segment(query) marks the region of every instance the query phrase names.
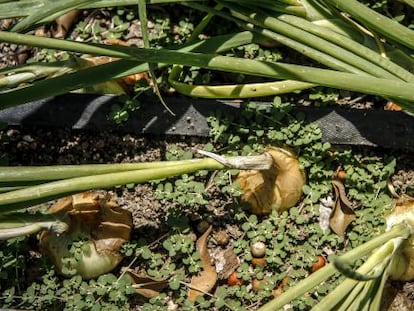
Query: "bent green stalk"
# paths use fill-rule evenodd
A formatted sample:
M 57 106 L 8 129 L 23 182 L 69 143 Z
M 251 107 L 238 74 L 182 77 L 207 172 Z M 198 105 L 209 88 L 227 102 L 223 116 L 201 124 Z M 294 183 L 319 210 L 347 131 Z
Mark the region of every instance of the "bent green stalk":
M 359 269 L 355 271 L 361 275 L 366 275 L 367 277 L 379 273 L 381 274 L 374 279 L 381 279 L 394 253 L 399 247 L 404 240 L 403 238 L 395 238 L 388 241 L 373 253 Z M 364 284 L 367 289 L 371 283 L 369 282 L 348 278 L 341 283 L 315 306 L 312 310 L 318 311 L 331 310 L 354 289 L 355 286 L 360 283 Z M 360 297 L 360 300 L 364 297 Z
M 293 286 L 276 298 L 262 306 L 258 311 L 272 311 L 281 309 L 285 305 L 304 294 L 323 282 L 338 271 L 337 270 L 332 262 L 324 267 L 310 275 L 305 279 Z M 359 246 L 351 250 L 340 256 L 340 258 L 346 261 L 354 261 L 370 253 L 379 247 L 385 244 L 391 239 L 398 238 L 406 239 L 412 234 L 409 226 L 404 223 L 399 223 L 386 232 Z
M 168 80 L 171 85 L 178 92 L 184 95 L 203 98 L 227 99 L 236 98 L 248 98 L 279 95 L 302 90 L 318 86 L 315 84 L 298 81 L 288 80 L 272 82 L 239 84 L 233 85 L 222 85 L 218 86 L 204 85 L 191 85 L 177 81 L 174 76 L 170 76 Z
M 34 63 L 26 65 L 17 66 L 10 68 L 5 68 L 0 71 L 0 88 L 7 87 L 9 88 L 24 82 L 30 82 L 34 80 L 46 77 L 50 77 L 56 75 L 61 75 L 80 68 L 82 64 L 81 64 L 80 60 L 72 58 L 68 60 L 49 63 Z
M 6 215 L 0 216 L 0 240 L 5 240 L 10 238 L 33 234 L 38 232 L 42 230 L 48 230 L 53 231 L 57 233 L 62 233 L 68 229 L 68 224 L 60 219 L 57 215 L 17 213 Z

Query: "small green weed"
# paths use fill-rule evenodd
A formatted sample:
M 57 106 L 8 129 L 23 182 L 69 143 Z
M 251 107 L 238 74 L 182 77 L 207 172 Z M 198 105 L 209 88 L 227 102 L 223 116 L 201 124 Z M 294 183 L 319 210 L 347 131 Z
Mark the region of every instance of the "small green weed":
M 134 111 L 140 108 L 140 103 L 137 99 L 128 97 L 129 96 L 123 95 L 125 96 L 120 96 L 119 100 L 119 103 L 113 105 L 109 114 L 108 118 L 114 122 L 114 123 L 119 124 L 125 123 L 129 118 L 129 113 Z

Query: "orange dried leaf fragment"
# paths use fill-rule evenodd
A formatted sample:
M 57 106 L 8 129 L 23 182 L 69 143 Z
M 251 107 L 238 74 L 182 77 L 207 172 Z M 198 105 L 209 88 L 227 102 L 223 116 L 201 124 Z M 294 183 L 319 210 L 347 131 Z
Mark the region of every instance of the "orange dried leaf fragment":
M 322 268 L 326 264 L 326 260 L 324 256 L 320 255 L 316 258 L 318 259 L 312 264 L 311 269 L 311 273 L 313 273 Z
M 238 273 L 235 271 L 233 271 L 230 275 L 227 280 L 227 284 L 230 286 L 241 285 L 243 284 L 243 280 L 242 279 L 238 277 Z

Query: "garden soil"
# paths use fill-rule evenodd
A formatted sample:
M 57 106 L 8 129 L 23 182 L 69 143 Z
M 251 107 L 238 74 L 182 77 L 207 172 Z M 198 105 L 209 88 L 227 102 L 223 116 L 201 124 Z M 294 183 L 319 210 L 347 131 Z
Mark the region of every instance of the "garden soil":
M 1 132 L 1 139 L 5 139 L 9 142 L 0 146 L 0 152 L 8 153 L 10 165 L 42 165 L 133 162 L 156 161 L 165 159 L 166 150 L 173 145 L 195 152 L 196 149 L 202 149 L 207 140 L 203 138 L 179 136 L 146 136 L 107 131 L 103 132 L 80 131 L 69 129 L 53 129 L 12 127 Z M 143 238 L 156 244 L 168 231 L 167 221 L 170 203 L 162 200 L 157 200 L 154 191 L 156 185 L 146 184 L 111 189 L 110 193 L 116 197 L 119 205 L 124 208 L 131 211 L 133 216 L 134 230 L 133 238 Z M 234 224 L 225 206 L 230 203 L 218 198 L 212 200 L 204 210 L 193 213 L 190 218 L 192 222 L 194 240 L 202 231 L 204 226 L 210 222 L 213 226 L 213 232 L 209 247 L 211 253 L 217 252 L 220 247 L 219 237 L 223 235 L 236 239 L 242 234 L 241 230 Z M 384 310 L 414 310 L 414 296 L 413 283 L 393 283 L 388 284 L 384 300 Z M 392 182 L 398 191 L 413 195 L 414 189 L 414 171 L 412 167 L 412 154 L 402 154 L 399 158 L 396 174 L 392 177 Z M 124 266 L 130 265 L 125 261 Z

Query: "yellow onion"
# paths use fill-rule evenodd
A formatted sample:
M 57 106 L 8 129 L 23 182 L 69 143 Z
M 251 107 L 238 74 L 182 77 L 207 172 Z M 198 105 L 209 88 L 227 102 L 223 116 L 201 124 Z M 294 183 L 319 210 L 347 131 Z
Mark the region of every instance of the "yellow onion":
M 298 159 L 291 152 L 281 148 L 269 147 L 266 151 L 272 156 L 273 162 L 272 168 L 265 170 L 249 170 L 241 171 L 237 177 L 237 179 L 243 191 L 242 199 L 250 205 L 251 209 L 254 214 L 268 214 L 273 210 L 283 211 L 293 206 L 298 202 L 302 195 L 302 188 L 306 181 L 306 177 L 304 171 L 300 166 Z
M 132 216 L 130 212 L 119 208 L 114 200 L 107 194 L 100 192 L 84 192 L 60 200 L 50 208 L 50 213 L 59 214 L 69 223 L 69 229 L 61 234 L 45 231 L 40 235 L 40 246 L 42 250 L 53 262 L 57 271 L 64 276 L 80 275 L 85 279 L 90 279 L 111 271 L 119 264 L 123 257 L 119 250 L 125 241 L 129 240 L 132 226 Z
M 412 234 L 399 248 L 393 258 L 388 271 L 392 279 L 403 281 L 414 281 L 414 237 Z M 394 225 L 402 222 L 406 223 L 414 231 L 414 198 L 405 196 L 397 200 L 391 213 L 386 217 L 388 230 Z

